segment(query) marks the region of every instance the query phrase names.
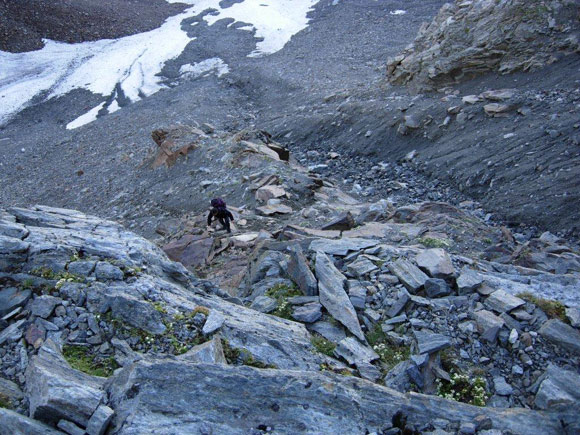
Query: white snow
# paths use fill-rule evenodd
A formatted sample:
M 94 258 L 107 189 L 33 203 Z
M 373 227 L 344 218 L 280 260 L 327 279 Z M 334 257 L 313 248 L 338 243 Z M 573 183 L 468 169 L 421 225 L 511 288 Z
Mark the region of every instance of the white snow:
M 195 78 L 210 72 L 215 72 L 218 77 L 220 77 L 229 72 L 229 68 L 227 64 L 223 60 L 219 58 L 212 58 L 193 64 L 186 64 L 181 66 L 180 70 L 180 74 Z
M 33 103 L 38 103 L 61 96 L 75 89 L 86 89 L 93 93 L 102 95 L 109 103 L 103 103 L 68 124 L 66 128 L 75 128 L 94 120 L 99 109 L 106 108 L 109 114 L 119 109 L 118 97 L 112 98 L 118 84 L 127 98 L 134 102 L 163 89 L 163 78 L 158 75 L 166 62 L 179 56 L 187 45 L 196 39 L 188 36 L 181 28 L 182 21 L 210 9 L 215 11 L 204 16 L 207 25 L 213 25 L 217 20 L 231 18 L 246 25 L 241 30 L 255 30 L 255 36 L 263 39 L 257 42 L 256 49 L 249 56 L 254 57 L 273 53 L 279 50 L 298 32 L 308 25 L 307 14 L 319 0 L 245 0 L 223 9 L 219 6 L 220 0 L 166 0 L 171 3 L 178 2 L 193 5 L 183 12 L 166 20 L 162 26 L 154 30 L 113 40 L 103 40 L 74 44 L 69 44 L 46 40 L 44 49 L 23 53 L 9 53 L 0 51 L 0 126 L 4 124 L 13 116 Z M 228 72 L 229 68 L 221 59 L 211 58 L 191 65 L 191 74 L 214 72 L 219 76 Z
M 406 14 L 406 11 L 404 10 L 397 10 L 393 11 L 388 12 L 392 15 L 401 15 Z

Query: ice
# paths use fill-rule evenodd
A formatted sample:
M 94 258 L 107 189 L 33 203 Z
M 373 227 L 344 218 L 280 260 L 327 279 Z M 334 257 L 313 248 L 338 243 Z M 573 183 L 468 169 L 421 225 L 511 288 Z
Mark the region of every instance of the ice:
M 229 72 L 229 68 L 227 64 L 223 62 L 223 60 L 219 58 L 212 58 L 193 64 L 188 64 L 181 66 L 180 71 L 180 75 L 186 75 L 192 77 L 198 77 L 206 73 L 211 72 L 215 72 L 218 77 L 220 77 Z
M 105 106 L 106 102 L 103 102 L 97 106 L 93 108 L 88 112 L 80 116 L 74 120 L 67 124 L 66 129 L 74 129 L 87 124 L 95 120 L 96 120 L 99 111 Z

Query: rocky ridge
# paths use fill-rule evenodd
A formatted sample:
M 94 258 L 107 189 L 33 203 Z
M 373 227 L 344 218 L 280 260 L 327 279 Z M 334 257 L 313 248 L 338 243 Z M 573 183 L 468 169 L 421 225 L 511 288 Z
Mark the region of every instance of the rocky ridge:
M 296 164 L 286 150 L 263 135 L 245 133 L 229 144 L 233 161 L 248 174 L 246 182 L 253 199 L 245 208 L 234 208 L 236 228 L 230 237 L 215 227 L 206 230 L 202 215 L 191 215 L 161 223 L 158 242 L 170 256 L 184 264 L 171 262 L 158 247 L 113 223 L 73 211 L 39 206 L 32 209 L 10 209 L 2 212 L 0 270 L 2 389 L 7 405 L 35 420 L 0 409 L 10 431 L 86 433 L 137 433 L 169 430 L 177 425 L 186 432 L 218 430 L 234 433 L 319 432 L 321 427 L 358 433 L 398 433 L 404 429 L 438 433 L 531 433 L 575 433 L 580 423 L 570 410 L 577 404 L 580 264 L 575 248 L 549 233 L 528 241 L 506 229 L 488 226 L 474 212 L 435 202 L 396 207 L 388 198 L 365 204 L 341 191 L 334 182 Z M 539 298 L 548 296 L 566 302 L 555 315 Z M 226 180 L 214 186 L 218 193 L 230 185 Z M 477 385 L 465 385 L 465 376 L 479 380 Z M 448 398 L 458 399 L 485 407 L 463 404 Z

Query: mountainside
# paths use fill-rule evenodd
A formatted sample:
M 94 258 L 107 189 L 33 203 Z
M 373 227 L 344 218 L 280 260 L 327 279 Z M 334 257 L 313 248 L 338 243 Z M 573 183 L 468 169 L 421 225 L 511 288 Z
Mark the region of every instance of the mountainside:
M 185 4 L 153 0 L 90 2 L 1 2 L 0 51 L 0 76 L 0 283 L 0 434 L 285 433 L 419 434 L 574 434 L 580 432 L 580 277 L 580 75 L 577 38 L 580 27 L 578 1 L 444 1 L 185 0 Z M 208 224 L 209 202 L 222 197 L 234 218 L 229 234 L 218 221 Z

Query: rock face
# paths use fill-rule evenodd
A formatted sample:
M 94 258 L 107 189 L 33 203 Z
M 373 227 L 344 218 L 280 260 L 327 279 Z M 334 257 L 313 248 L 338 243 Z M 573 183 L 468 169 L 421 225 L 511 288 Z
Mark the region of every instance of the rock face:
M 422 27 L 412 46 L 399 55 L 388 60 L 387 70 L 390 82 L 397 84 L 407 84 L 418 89 L 431 89 L 488 72 L 508 73 L 518 70 L 530 70 L 554 62 L 558 57 L 578 51 L 578 37 L 579 29 L 574 2 L 540 3 L 532 8 L 526 0 L 499 2 L 484 0 L 469 1 L 457 0 L 443 6 L 436 17 L 429 25 Z
M 540 330 L 539 333 L 551 341 L 568 349 L 577 354 L 580 354 L 580 332 L 572 327 L 556 319 L 551 319 L 544 324 Z

